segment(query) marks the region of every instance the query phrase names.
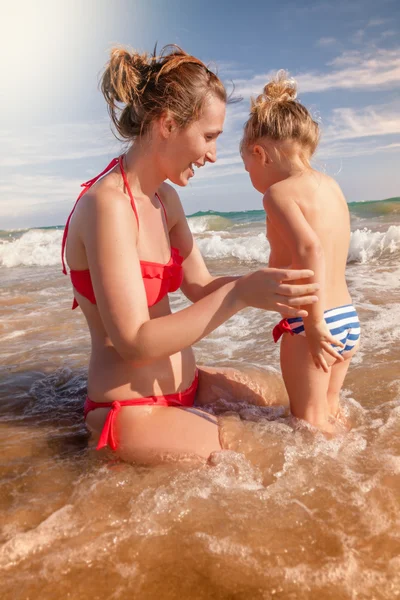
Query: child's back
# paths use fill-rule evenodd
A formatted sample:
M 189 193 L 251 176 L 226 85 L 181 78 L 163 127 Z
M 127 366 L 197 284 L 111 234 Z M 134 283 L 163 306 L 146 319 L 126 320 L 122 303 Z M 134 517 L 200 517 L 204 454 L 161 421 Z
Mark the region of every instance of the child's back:
M 295 202 L 300 209 L 305 219 L 317 236 L 322 248 L 325 264 L 325 276 L 322 284 L 325 291 L 324 306 L 325 310 L 351 302 L 345 279 L 345 272 L 350 240 L 350 222 L 349 213 L 346 201 L 337 183 L 331 178 L 314 170 L 309 170 L 300 175 L 296 175 L 274 184 L 271 189 L 273 193 L 278 194 L 288 202 Z M 271 248 L 269 266 L 277 268 L 292 264 L 293 257 L 291 251 L 269 219 L 267 210 L 267 235 Z M 268 190 L 265 197 L 268 204 Z

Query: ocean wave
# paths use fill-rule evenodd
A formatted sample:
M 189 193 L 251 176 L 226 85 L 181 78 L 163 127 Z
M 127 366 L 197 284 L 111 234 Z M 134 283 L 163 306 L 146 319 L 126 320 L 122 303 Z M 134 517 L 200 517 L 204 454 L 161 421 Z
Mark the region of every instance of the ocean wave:
M 364 218 L 372 218 L 387 215 L 395 215 L 400 214 L 400 198 L 397 197 L 375 201 L 354 202 L 348 203 L 350 213 Z
M 28 231 L 18 238 L 11 241 L 0 241 L 0 265 L 7 267 L 26 266 L 53 266 L 60 263 L 61 251 L 62 230 L 37 230 L 33 229 Z
M 20 266 L 54 266 L 60 264 L 61 252 L 62 229 L 41 230 L 37 229 L 26 231 L 20 238 L 9 240 L 0 240 L 0 265 L 8 268 Z M 201 252 L 206 259 L 220 259 L 233 258 L 245 262 L 257 262 L 265 265 L 268 260 L 270 249 L 264 233 L 249 235 L 236 235 L 221 231 L 222 234 L 214 233 L 209 229 L 210 235 L 197 237 L 197 242 Z M 400 253 L 400 226 L 392 225 L 384 232 L 375 232 L 368 229 L 358 229 L 352 232 L 348 259 L 350 263 L 361 263 L 376 262 L 382 259 L 391 258 Z M 199 221 L 198 229 L 201 229 L 201 221 Z M 204 217 L 194 217 L 200 219 Z
M 400 226 L 391 225 L 385 232 L 374 232 L 366 228 L 362 229 L 358 229 L 352 232 L 348 258 L 348 262 L 359 262 L 361 263 L 376 262 L 379 258 L 390 257 L 400 252 Z
M 197 243 L 203 256 L 210 259 L 227 258 L 235 258 L 247 262 L 254 262 L 267 263 L 269 255 L 269 245 L 264 233 L 253 236 L 237 236 L 228 238 L 224 238 L 219 235 L 214 235 L 207 238 L 197 240 Z
M 231 228 L 233 224 L 231 220 L 221 215 L 215 214 L 206 214 L 208 215 L 203 215 L 188 217 L 188 222 L 190 229 L 193 234 L 203 233 L 209 231 L 223 231 Z
M 232 257 L 246 262 L 256 261 L 264 264 L 268 259 L 270 248 L 264 234 L 260 234 L 248 237 L 232 237 L 224 238 L 219 235 L 214 235 L 205 239 L 199 239 L 197 242 L 204 257 L 210 259 L 227 258 Z M 400 252 L 400 226 L 392 225 L 384 232 L 376 232 L 366 229 L 358 229 L 352 233 L 348 257 L 348 263 L 358 263 L 375 262 L 382 258 L 391 257 L 396 253 Z

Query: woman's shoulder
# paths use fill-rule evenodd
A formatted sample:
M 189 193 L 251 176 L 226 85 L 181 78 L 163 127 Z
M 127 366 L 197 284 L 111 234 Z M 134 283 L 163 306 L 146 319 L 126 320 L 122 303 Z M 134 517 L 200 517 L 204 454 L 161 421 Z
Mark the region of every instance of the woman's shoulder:
M 116 214 L 130 212 L 132 211 L 131 203 L 129 198 L 120 185 L 118 185 L 118 180 L 113 174 L 109 174 L 101 180 L 95 183 L 82 197 L 78 204 L 82 206 L 83 213 L 92 214 L 99 211 L 103 212 Z
M 164 182 L 159 186 L 158 193 L 165 208 L 167 213 L 168 221 L 170 228 L 171 229 L 184 214 L 184 213 L 181 201 L 177 192 L 173 186 Z
M 158 193 L 161 197 L 162 201 L 172 205 L 177 204 L 181 204 L 179 196 L 177 192 L 173 186 L 165 182 L 163 182 L 158 189 Z

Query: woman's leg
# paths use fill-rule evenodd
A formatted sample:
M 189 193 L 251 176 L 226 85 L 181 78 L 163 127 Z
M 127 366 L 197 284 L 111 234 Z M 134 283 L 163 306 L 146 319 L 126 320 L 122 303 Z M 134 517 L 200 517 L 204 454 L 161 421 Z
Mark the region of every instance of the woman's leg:
M 116 433 L 119 444 L 115 455 L 126 461 L 150 464 L 173 458 L 178 459 L 187 458 L 208 459 L 211 454 L 224 448 L 224 443 L 221 436 L 217 418 L 201 410 L 202 406 L 222 398 L 231 401 L 240 401 L 263 406 L 275 404 L 287 404 L 287 395 L 280 374 L 274 371 L 266 371 L 252 367 L 245 367 L 243 371 L 233 368 L 215 368 L 201 366 L 199 370 L 199 384 L 194 407 L 185 410 L 181 408 L 145 406 L 123 408 L 118 415 L 116 426 Z M 88 413 L 86 423 L 96 442 L 103 427 L 109 408 L 99 408 Z
M 135 462 L 143 464 L 152 464 L 175 458 L 207 459 L 213 452 L 222 450 L 219 435 L 218 419 L 212 415 L 204 414 L 205 418 L 201 418 L 201 409 L 185 410 L 181 408 L 153 406 L 128 406 L 122 408 L 117 417 L 114 431 L 119 445 L 113 455 L 129 462 Z M 109 409 L 98 408 L 88 413 L 86 423 L 94 438 L 97 442 L 105 422 Z
M 230 367 L 219 367 L 199 366 L 199 384 L 195 402 L 196 406 L 204 406 L 220 399 L 231 401 L 240 401 L 259 406 L 283 405 L 288 407 L 288 396 L 281 375 L 276 371 L 263 369 L 253 366 L 245 365 L 239 369 Z

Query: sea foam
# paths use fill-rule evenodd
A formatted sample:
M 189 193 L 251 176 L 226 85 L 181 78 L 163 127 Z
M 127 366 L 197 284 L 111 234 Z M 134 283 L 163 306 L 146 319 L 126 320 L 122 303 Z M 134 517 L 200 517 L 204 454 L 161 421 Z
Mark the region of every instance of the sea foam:
M 226 230 L 226 223 L 221 223 L 230 220 L 215 217 L 220 223 L 214 222 L 214 227 L 221 227 L 220 231 L 210 230 L 210 218 L 196 217 L 189 222 L 203 256 L 207 259 L 223 259 L 232 258 L 245 262 L 257 262 L 264 265 L 268 262 L 270 248 L 264 233 L 255 232 L 245 235 Z M 0 266 L 11 268 L 19 266 L 36 266 L 41 267 L 58 265 L 61 261 L 61 243 L 63 231 L 59 229 L 44 230 L 32 228 L 16 239 L 0 240 Z M 368 229 L 357 229 L 352 233 L 348 258 L 348 262 L 355 263 L 375 263 L 384 258 L 394 258 L 395 254 L 400 253 L 400 225 L 390 225 L 387 230 L 382 232 L 372 231 Z

